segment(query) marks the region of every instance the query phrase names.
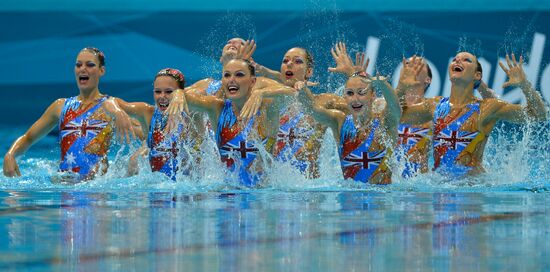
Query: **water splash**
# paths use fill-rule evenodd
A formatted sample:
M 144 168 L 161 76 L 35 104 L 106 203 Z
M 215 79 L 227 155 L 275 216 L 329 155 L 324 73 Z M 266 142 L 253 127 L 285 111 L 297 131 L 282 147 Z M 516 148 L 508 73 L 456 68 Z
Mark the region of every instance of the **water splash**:
M 232 12 L 227 12 L 226 14 L 217 19 L 217 20 L 207 34 L 199 42 L 201 50 L 197 53 L 201 58 L 202 65 L 198 67 L 206 76 L 204 77 L 220 78 L 221 72 L 221 66 L 219 62 L 223 46 L 226 44 L 229 39 L 237 37 L 245 39 L 253 39 L 257 36 L 256 31 L 255 24 L 251 16 L 244 13 Z
M 457 51 L 457 53 L 462 52 L 467 52 L 471 53 L 479 58 L 483 57 L 482 45 L 481 40 L 472 38 L 464 35 L 464 36 L 460 37 L 459 40 Z
M 409 57 L 415 55 L 420 56 L 424 56 L 424 44 L 421 39 L 417 27 L 401 21 L 397 18 L 388 17 L 381 20 L 383 31 L 379 36 L 380 40 L 380 47 L 385 49 L 379 53 L 379 57 L 376 63 L 375 71 L 384 76 L 390 77 L 392 74 L 396 66 L 401 62 L 403 57 Z
M 511 24 L 504 34 L 504 40 L 499 46 L 497 50 L 497 56 L 504 56 L 507 54 L 515 53 L 518 56 L 522 54 L 527 62 L 529 56 L 532 39 L 535 33 L 534 18 L 529 18 L 529 19 L 521 17 L 511 21 Z

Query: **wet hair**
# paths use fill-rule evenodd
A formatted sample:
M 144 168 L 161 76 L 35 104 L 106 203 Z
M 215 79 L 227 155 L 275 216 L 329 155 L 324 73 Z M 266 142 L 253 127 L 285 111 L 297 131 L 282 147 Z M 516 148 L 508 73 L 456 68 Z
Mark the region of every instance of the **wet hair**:
M 428 63 L 424 61 L 425 66 L 427 71 L 427 75 L 431 80 L 432 78 L 432 72 L 431 68 Z M 424 92 L 426 92 L 430 86 L 432 84 L 430 83 L 428 84 L 427 84 L 424 90 Z
M 85 52 L 89 52 L 93 54 L 98 58 L 99 64 L 101 66 L 105 66 L 105 56 L 103 52 L 97 48 L 93 47 L 85 47 L 79 52 L 87 51 Z
M 483 71 L 481 63 L 477 60 L 477 56 L 476 58 L 476 72 L 480 72 L 481 74 L 482 75 L 483 75 Z M 474 83 L 474 89 L 476 89 L 480 86 L 481 82 L 481 80 L 479 80 Z
M 427 74 L 429 78 L 432 78 L 432 72 L 431 68 L 428 63 L 425 62 L 425 65 L 427 70 Z
M 255 71 L 255 67 L 249 60 L 243 59 L 233 59 L 230 61 L 241 61 L 245 63 L 246 64 L 251 76 L 255 77 L 256 76 Z
M 361 82 L 367 85 L 367 88 L 373 91 L 375 90 L 373 89 L 369 78 L 371 76 L 365 71 L 360 71 L 352 74 L 346 81 L 346 83 L 352 79 L 354 78 L 358 78 Z M 344 87 L 345 90 L 345 84 L 343 87 Z
M 183 89 L 185 86 L 185 78 L 182 72 L 177 69 L 171 68 L 165 68 L 161 70 L 156 74 L 155 79 L 161 76 L 168 76 L 174 79 L 178 84 L 179 88 Z

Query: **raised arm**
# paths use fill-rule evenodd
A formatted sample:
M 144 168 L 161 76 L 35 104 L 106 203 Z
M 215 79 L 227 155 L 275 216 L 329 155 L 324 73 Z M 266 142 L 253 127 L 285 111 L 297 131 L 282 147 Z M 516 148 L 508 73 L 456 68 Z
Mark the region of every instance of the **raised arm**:
M 507 66 L 500 62 L 499 63 L 500 66 L 508 76 L 508 81 L 503 84 L 503 88 L 512 87 L 520 87 L 524 94 L 527 102 L 525 106 L 507 103 L 499 100 L 493 103 L 496 105 L 496 110 L 489 116 L 489 120 L 502 120 L 514 122 L 526 122 L 526 116 L 538 121 L 546 120 L 548 118 L 547 114 L 547 110 L 540 95 L 526 78 L 523 68 L 523 58 L 521 55 L 518 63 L 514 54 L 510 56 L 506 55 Z
M 20 137 L 14 142 L 4 157 L 3 172 L 6 177 L 20 176 L 21 174 L 15 158 L 28 150 L 32 145 L 43 137 L 53 129 L 58 123 L 61 112 L 65 99 L 58 99 L 50 105 L 40 118 Z
M 407 93 L 415 88 L 423 88 L 423 84 L 418 79 L 418 74 L 422 71 L 424 64 L 421 58 L 413 56 L 412 60 L 408 61 L 404 58 L 403 58 L 401 71 L 398 85 L 396 89 L 397 97 L 402 109 L 401 122 L 414 125 L 422 124 L 431 120 L 435 109 L 435 99 L 429 99 L 423 98 L 421 103 L 410 105 L 408 105 L 406 95 Z
M 396 93 L 391 86 L 385 79 L 385 77 L 377 76 L 370 79 L 373 85 L 373 87 L 381 92 L 385 100 L 384 117 L 384 124 L 386 127 L 388 133 L 392 134 L 392 138 L 397 138 L 397 129 L 400 121 L 401 115 L 401 106 L 398 97 Z
M 298 84 L 296 87 L 298 91 L 298 98 L 300 102 L 303 106 L 305 111 L 309 113 L 320 123 L 329 127 L 333 130 L 333 134 L 337 141 L 339 139 L 339 132 L 342 125 L 345 119 L 346 115 L 344 112 L 334 109 L 326 109 L 326 101 L 321 101 L 316 98 L 306 84 L 302 82 L 302 84 Z
M 366 57 L 364 52 L 356 52 L 355 65 L 353 64 L 350 56 L 348 55 L 345 43 L 339 42 L 331 49 L 331 53 L 336 63 L 336 67 L 330 67 L 328 68 L 330 72 L 344 74 L 349 77 L 358 72 L 366 72 L 370 60 Z

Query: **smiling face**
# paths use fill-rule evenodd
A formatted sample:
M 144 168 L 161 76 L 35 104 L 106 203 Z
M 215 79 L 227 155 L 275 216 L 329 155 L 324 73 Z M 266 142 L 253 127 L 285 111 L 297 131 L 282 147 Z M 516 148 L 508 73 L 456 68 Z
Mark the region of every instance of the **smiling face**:
M 286 52 L 282 62 L 280 71 L 284 79 L 284 85 L 293 87 L 295 82 L 300 81 L 304 81 L 311 77 L 312 73 L 312 68 L 308 66 L 307 54 L 305 50 L 301 48 L 292 48 Z
M 231 60 L 223 67 L 222 82 L 222 88 L 225 92 L 227 98 L 234 100 L 243 99 L 248 97 L 255 83 L 256 79 L 252 74 L 248 63 L 244 61 L 239 59 Z
M 473 54 L 466 52 L 459 52 L 451 62 L 449 66 L 449 74 L 450 78 L 453 83 L 459 83 L 472 84 L 476 81 L 481 80 L 481 72 L 477 71 L 478 64 L 477 59 Z
M 344 98 L 348 105 L 354 115 L 359 115 L 364 113 L 372 104 L 375 98 L 375 94 L 370 84 L 363 81 L 361 77 L 352 77 L 346 82 L 345 89 L 343 93 Z
M 74 70 L 77 83 L 79 89 L 84 91 L 85 90 L 89 91 L 97 88 L 98 86 L 100 77 L 105 73 L 105 67 L 100 65 L 99 60 L 95 54 L 91 52 L 83 50 L 78 55 L 76 61 Z
M 154 84 L 154 91 L 153 89 L 155 103 L 159 110 L 164 111 L 168 108 L 169 105 L 172 100 L 174 91 L 176 91 L 179 87 L 179 83 L 173 78 L 169 76 L 159 76 L 155 79 Z

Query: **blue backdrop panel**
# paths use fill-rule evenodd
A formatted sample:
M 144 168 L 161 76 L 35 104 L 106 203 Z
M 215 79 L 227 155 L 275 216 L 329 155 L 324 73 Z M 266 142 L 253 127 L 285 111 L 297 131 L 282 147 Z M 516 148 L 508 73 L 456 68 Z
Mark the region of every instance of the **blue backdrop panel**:
M 337 41 L 346 41 L 352 51 L 366 49 L 371 61 L 370 72 L 375 70 L 388 75 L 395 75 L 402 56 L 421 54 L 430 61 L 434 75 L 434 81 L 427 95 L 439 95 L 448 93 L 447 65 L 456 52 L 466 50 L 478 54 L 484 67 L 484 79 L 505 99 L 512 102 L 521 102 L 522 94 L 517 90 L 502 90 L 500 87 L 506 78 L 498 66 L 498 60 L 508 52 L 524 53 L 527 57 L 525 69 L 529 78 L 542 93 L 546 101 L 550 101 L 550 80 L 549 51 L 545 40 L 550 32 L 550 11 L 500 12 L 381 12 L 324 11 L 214 12 L 204 11 L 150 12 L 140 11 L 126 12 L 104 11 L 85 12 L 80 10 L 60 12 L 45 12 L 4 11 L 0 15 L 0 88 L 3 100 L 0 110 L 0 124 L 29 126 L 57 98 L 78 95 L 73 70 L 75 57 L 80 49 L 87 46 L 95 46 L 104 51 L 106 56 L 107 72 L 100 84 L 100 91 L 132 101 L 152 101 L 152 79 L 157 71 L 165 67 L 174 67 L 183 71 L 189 83 L 210 76 L 219 77 L 220 69 L 218 61 L 222 46 L 230 37 L 255 38 L 259 47 L 254 55 L 255 61 L 278 70 L 283 55 L 290 47 L 299 46 L 311 49 L 315 58 L 315 80 L 323 84 L 317 91 L 333 91 L 343 79 L 329 74 L 326 69 L 333 64 L 329 49 Z

